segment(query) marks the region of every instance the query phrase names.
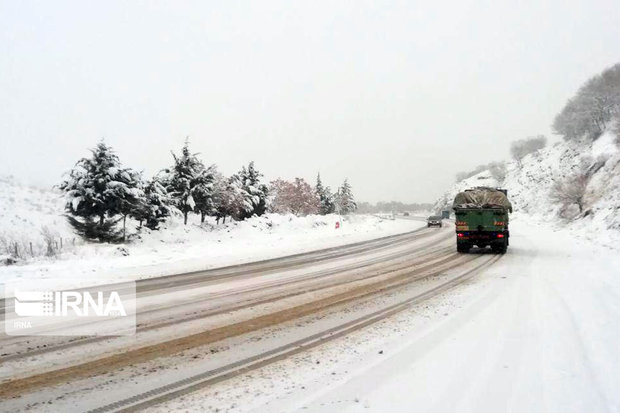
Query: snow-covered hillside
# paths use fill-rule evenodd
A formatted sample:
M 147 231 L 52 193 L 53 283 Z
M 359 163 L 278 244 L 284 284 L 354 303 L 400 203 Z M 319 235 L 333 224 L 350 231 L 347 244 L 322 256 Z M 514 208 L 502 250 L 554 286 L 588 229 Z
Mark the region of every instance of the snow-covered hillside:
M 465 189 L 478 186 L 502 187 L 508 189 L 509 198 L 513 204 L 516 219 L 533 219 L 537 222 L 549 222 L 557 225 L 566 226 L 576 235 L 599 240 L 608 245 L 616 245 L 620 240 L 620 150 L 615 142 L 616 134 L 609 130 L 592 143 L 559 141 L 524 158 L 521 167 L 514 161 L 508 162 L 506 177 L 502 182 L 498 182 L 488 170 L 457 183 L 446 192 L 435 204 L 435 210 L 449 209 L 456 193 Z M 552 187 L 556 181 L 560 181 L 581 169 L 587 171 L 588 182 L 583 213 L 579 213 L 576 207 L 567 210 L 551 199 Z
M 60 239 L 72 243 L 74 236 L 63 215 L 64 202 L 60 193 L 51 189 L 33 187 L 20 184 L 13 176 L 0 176 L 0 256 L 15 255 L 16 248 L 19 256 L 44 255 L 46 248 L 44 233 L 53 238 L 53 242 L 60 244 Z M 30 246 L 32 242 L 32 255 Z

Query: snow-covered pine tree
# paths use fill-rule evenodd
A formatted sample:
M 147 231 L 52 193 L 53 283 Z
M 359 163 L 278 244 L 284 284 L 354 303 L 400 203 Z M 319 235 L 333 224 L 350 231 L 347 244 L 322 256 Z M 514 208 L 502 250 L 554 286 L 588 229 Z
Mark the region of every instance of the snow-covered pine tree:
M 120 233 L 115 229 L 115 217 L 119 212 L 119 188 L 125 185 L 126 177 L 118 157 L 110 147 L 101 141 L 95 148 L 91 149 L 92 157 L 80 159 L 69 173 L 67 179 L 60 184 L 59 188 L 66 193 L 66 208 L 68 221 L 80 236 L 90 240 L 98 240 L 102 242 L 117 241 Z
M 249 163 L 247 170 L 244 166 L 237 176 L 241 184 L 241 188 L 247 195 L 244 201 L 244 208 L 240 212 L 239 219 L 245 219 L 255 215 L 259 216 L 264 214 L 266 212 L 268 192 L 268 188 L 266 184 L 261 183 L 262 174 L 255 168 L 253 161 Z M 250 205 L 246 205 L 248 201 Z
M 239 174 L 234 174 L 229 178 L 226 190 L 229 199 L 228 210 L 228 215 L 237 220 L 242 220 L 248 217 L 252 216 L 252 212 L 254 209 L 255 202 L 257 201 L 258 197 L 251 194 L 244 185 L 244 181 Z
M 336 211 L 343 215 L 345 215 L 354 212 L 357 208 L 352 192 L 352 188 L 348 182 L 348 179 L 345 179 L 344 183 L 338 190 L 336 197 Z
M 320 178 L 320 174 L 317 174 L 317 182 L 315 187 L 315 191 L 319 199 L 319 213 L 322 215 L 330 214 L 335 211 L 334 196 L 331 192 L 329 187 L 324 187 Z
M 201 188 L 204 183 L 204 177 L 203 173 L 205 168 L 201 161 L 197 158 L 196 154 L 192 154 L 189 149 L 189 142 L 186 140 L 180 156 L 175 155 L 173 151 L 174 164 L 171 169 L 165 171 L 168 175 L 166 188 L 172 199 L 175 207 L 183 214 L 185 224 L 187 224 L 188 213 L 194 211 L 196 207 L 196 202 L 194 198 L 196 190 Z
M 149 181 L 148 181 L 144 187 L 145 198 L 146 202 L 142 211 L 142 215 L 138 218 L 141 223 L 144 219 L 146 227 L 152 230 L 157 230 L 160 224 L 164 222 L 166 218 L 173 214 L 173 209 L 172 200 L 166 190 L 165 185 L 160 176 L 156 175 Z
M 109 183 L 110 190 L 113 196 L 114 204 L 114 212 L 120 214 L 122 218 L 122 239 L 126 242 L 126 218 L 130 216 L 139 220 L 146 205 L 146 199 L 143 186 L 142 178 L 140 173 L 129 168 L 124 168 L 119 171 L 116 180 Z
M 193 196 L 195 203 L 195 211 L 201 215 L 201 223 L 204 223 L 206 216 L 215 214 L 215 207 L 213 198 L 214 186 L 214 174 L 216 173 L 216 169 L 214 165 L 202 170 L 197 177 L 197 184 L 194 189 Z

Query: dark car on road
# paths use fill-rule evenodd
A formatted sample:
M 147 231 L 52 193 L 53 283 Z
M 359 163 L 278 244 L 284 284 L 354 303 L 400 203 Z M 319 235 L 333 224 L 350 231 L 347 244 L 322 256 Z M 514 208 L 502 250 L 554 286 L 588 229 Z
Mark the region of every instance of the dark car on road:
M 427 220 L 427 226 L 430 227 L 435 226 L 442 227 L 442 217 L 440 216 L 429 216 Z

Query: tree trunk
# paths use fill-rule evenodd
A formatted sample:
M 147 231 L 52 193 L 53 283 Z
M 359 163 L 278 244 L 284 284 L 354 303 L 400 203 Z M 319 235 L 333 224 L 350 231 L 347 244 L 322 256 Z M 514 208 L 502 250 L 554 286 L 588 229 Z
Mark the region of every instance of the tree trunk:
M 225 224 L 226 218 L 226 216 L 224 216 L 223 219 L 223 224 Z
M 184 211 L 184 225 L 188 224 L 187 223 L 188 217 L 188 212 L 186 211 Z
M 216 219 L 216 224 L 219 225 L 219 222 L 221 217 L 219 216 L 217 216 Z
M 104 214 L 102 214 L 98 217 L 100 218 L 99 223 L 100 226 L 103 226 L 104 222 Z
M 204 223 L 205 219 L 205 213 L 201 211 L 201 224 Z
M 126 219 L 127 215 L 124 215 L 123 218 L 123 242 L 127 241 L 126 240 Z

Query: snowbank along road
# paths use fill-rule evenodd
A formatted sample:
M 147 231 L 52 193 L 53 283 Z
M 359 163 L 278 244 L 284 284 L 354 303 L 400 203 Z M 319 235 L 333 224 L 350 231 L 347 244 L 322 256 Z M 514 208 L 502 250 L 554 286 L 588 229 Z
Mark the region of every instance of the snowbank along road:
M 130 337 L 2 337 L 0 377 L 0 408 L 10 410 L 50 409 L 96 411 L 139 410 L 209 387 L 219 382 L 292 356 L 364 328 L 445 291 L 477 274 L 479 270 L 497 261 L 502 256 L 486 253 L 464 255 L 455 253 L 453 227 L 449 225 L 441 229 L 422 229 L 408 233 L 356 244 L 260 262 L 206 271 L 142 280 L 138 282 L 138 318 L 137 335 Z

